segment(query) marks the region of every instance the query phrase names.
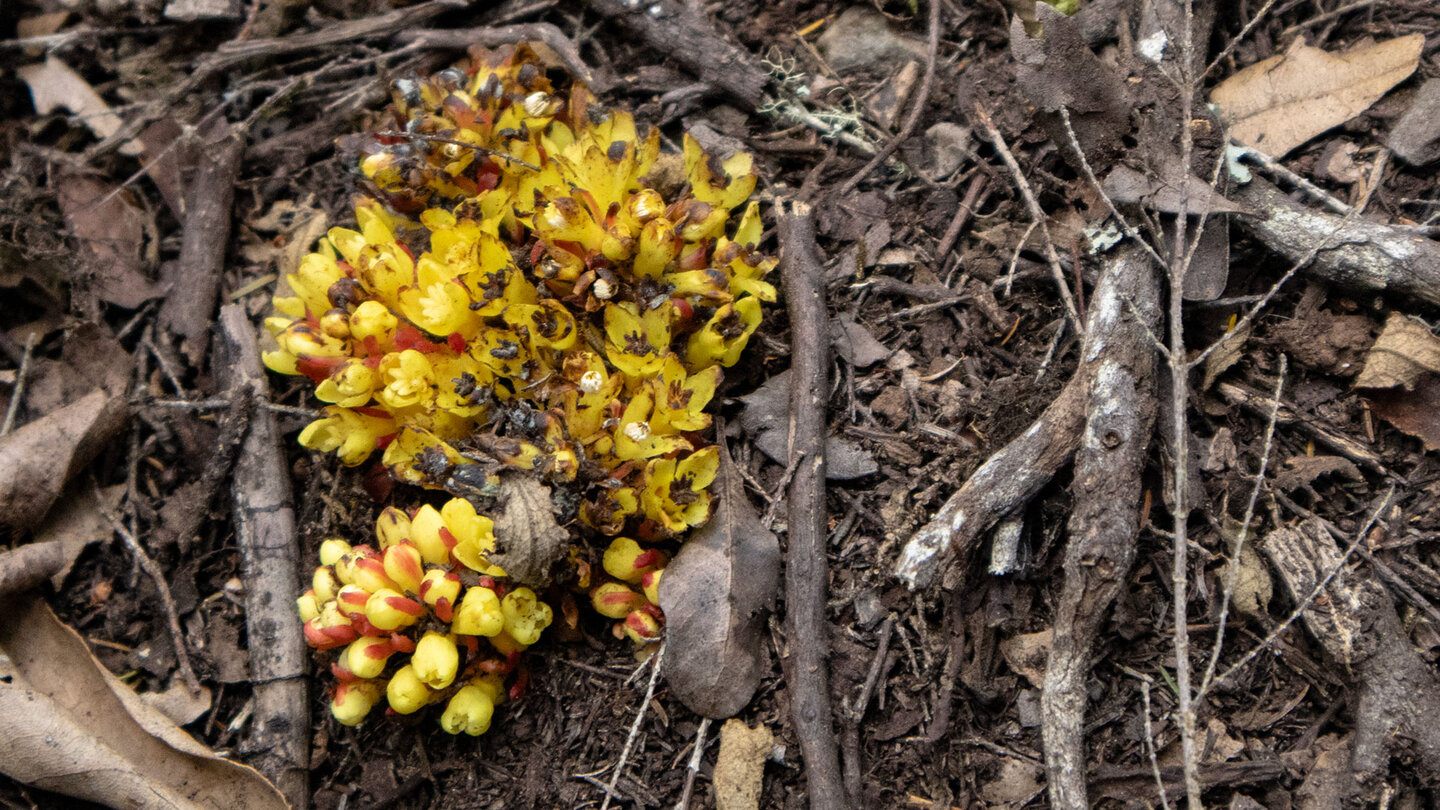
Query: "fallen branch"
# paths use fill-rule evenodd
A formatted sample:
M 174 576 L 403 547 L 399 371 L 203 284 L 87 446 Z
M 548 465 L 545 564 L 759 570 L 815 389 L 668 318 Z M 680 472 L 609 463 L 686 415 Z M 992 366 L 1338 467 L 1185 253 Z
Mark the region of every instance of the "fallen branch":
M 1257 178 L 1231 192 L 1232 199 L 1253 209 L 1259 216 L 1234 217 L 1241 227 L 1273 251 L 1295 262 L 1315 251 L 1314 259 L 1300 270 L 1310 276 L 1343 287 L 1379 292 L 1440 306 L 1440 244 L 1422 235 L 1355 218 L 1348 219 L 1312 210 L 1296 202 L 1268 182 Z
M 251 678 L 254 690 L 254 708 L 250 734 L 241 751 L 252 757 L 259 770 L 276 785 L 296 809 L 309 806 L 308 776 L 310 721 L 306 673 L 307 651 L 293 606 L 299 594 L 298 546 L 291 497 L 289 470 L 273 413 L 257 406 L 252 413 L 248 431 L 234 469 L 233 506 L 236 540 L 241 556 Z M 214 367 L 231 402 L 244 398 L 260 403 L 268 400 L 268 387 L 259 358 L 254 331 L 241 305 L 227 305 L 220 310 L 221 349 Z
M 1402 754 L 1413 761 L 1413 771 L 1425 785 L 1440 784 L 1440 727 L 1433 719 L 1440 716 L 1440 680 L 1412 646 L 1386 589 L 1364 568 L 1349 568 L 1325 582 L 1327 574 L 1342 564 L 1341 554 L 1322 520 L 1310 517 L 1292 528 L 1288 526 L 1269 533 L 1260 547 L 1293 598 L 1299 602 L 1323 582 L 1320 596 L 1311 600 L 1301 613 L 1304 624 L 1356 694 L 1354 747 L 1351 765 L 1357 781 L 1374 786 L 1385 779 L 1391 754 Z
M 786 303 L 791 325 L 792 367 L 789 426 L 789 456 L 794 475 L 788 490 L 788 548 L 785 560 L 786 620 L 790 649 L 785 668 L 790 687 L 793 719 L 805 762 L 807 785 L 812 810 L 836 810 L 850 806 L 842 782 L 828 683 L 828 627 L 825 614 L 828 577 L 825 496 L 825 456 L 828 353 L 828 323 L 823 296 L 823 273 L 816 255 L 810 205 L 804 202 L 780 203 L 777 216 Z
M 747 110 L 755 110 L 760 103 L 769 80 L 767 72 L 752 54 L 728 42 L 714 26 L 694 13 L 688 5 L 683 7 L 672 0 L 649 0 L 643 3 L 620 0 L 587 0 L 587 5 L 599 14 L 616 22 L 640 37 L 647 46 L 674 59 L 703 80 L 723 91 Z
M 192 365 L 200 368 L 207 349 L 229 239 L 234 191 L 245 147 L 245 135 L 236 128 L 226 127 L 223 135 L 201 143 L 195 152 L 199 161 L 194 178 L 184 194 L 186 210 L 180 256 L 165 275 L 169 290 L 159 313 L 159 324 L 169 332 L 181 338 L 181 350 Z
M 1146 251 L 1133 241 L 1111 255 L 1092 302 L 1093 315 L 1081 354 L 1086 367 L 1086 422 L 1076 460 L 1073 488 L 1074 509 L 1070 515 L 1062 594 L 1055 608 L 1053 635 L 1040 701 L 1049 798 L 1052 807 L 1087 810 L 1083 722 L 1086 703 L 1086 681 L 1092 661 L 1091 649 L 1104 616 L 1126 580 L 1134 560 L 1140 523 L 1141 477 L 1155 414 L 1155 348 L 1151 338 L 1159 322 L 1160 277 Z

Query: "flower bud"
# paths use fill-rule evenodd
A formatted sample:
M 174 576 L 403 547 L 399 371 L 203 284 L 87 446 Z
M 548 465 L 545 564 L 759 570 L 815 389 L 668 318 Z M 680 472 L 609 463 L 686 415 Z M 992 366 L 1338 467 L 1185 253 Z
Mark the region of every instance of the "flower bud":
M 358 681 L 342 682 L 335 689 L 331 702 L 332 715 L 343 725 L 356 727 L 378 702 L 381 692 L 379 685 L 374 681 Z
M 663 569 L 658 569 L 645 573 L 641 579 L 641 583 L 645 597 L 651 604 L 659 605 L 659 601 L 658 590 L 660 585 L 660 581 L 663 573 Z
M 458 734 L 463 732 L 472 736 L 478 736 L 485 733 L 490 727 L 495 706 L 493 698 L 479 686 L 467 684 L 463 687 L 450 699 L 440 720 L 441 727 L 450 734 Z
M 645 644 L 659 639 L 661 635 L 661 629 L 658 621 L 649 611 L 637 610 L 627 615 L 623 625 L 624 634 L 637 644 Z
M 385 589 L 400 590 L 400 586 L 387 575 L 383 559 L 377 554 L 357 559 L 353 565 L 353 583 L 371 594 Z
M 410 538 L 420 552 L 425 562 L 434 565 L 447 566 L 451 564 L 450 549 L 454 544 L 453 538 L 439 511 L 427 503 L 418 510 L 410 522 Z M 447 543 L 445 538 L 451 537 L 451 542 Z
M 398 325 L 398 320 L 382 302 L 370 300 L 361 303 L 350 317 L 350 329 L 352 337 L 361 340 L 372 337 L 382 342 L 387 342 L 393 337 Z
M 647 573 L 654 570 L 665 562 L 663 554 L 655 549 L 646 550 L 630 538 L 617 537 L 604 552 L 602 563 L 604 570 L 613 577 L 628 583 L 635 584 Z
M 384 508 L 377 519 L 376 528 L 376 535 L 382 550 L 386 550 L 400 541 L 408 539 L 411 525 L 409 516 L 403 511 L 395 507 L 391 506 Z
M 350 338 L 349 315 L 344 309 L 332 308 L 324 313 L 320 319 L 320 325 L 323 332 L 330 337 L 342 340 Z
M 501 602 L 505 620 L 505 630 L 516 642 L 529 647 L 538 641 L 543 631 L 552 622 L 553 612 L 549 605 L 541 602 L 531 588 L 521 587 L 507 594 Z
M 645 603 L 644 597 L 632 590 L 624 584 L 611 582 L 602 584 L 592 592 L 592 603 L 597 612 L 604 616 L 614 619 L 622 619 L 628 614 L 643 607 Z
M 312 576 L 312 588 L 320 604 L 335 598 L 341 585 L 332 568 L 328 566 L 321 566 L 316 568 Z
M 318 617 L 320 612 L 320 603 L 314 590 L 310 589 L 297 599 L 297 611 L 303 623 L 312 619 Z
M 344 656 L 347 669 L 356 676 L 363 679 L 377 678 L 383 671 L 388 659 L 395 651 L 388 639 L 365 637 L 361 637 L 352 642 L 346 649 Z
M 411 659 L 411 665 L 418 679 L 434 689 L 444 689 L 452 683 L 457 673 L 459 661 L 458 650 L 453 639 L 445 635 L 432 631 L 426 633 L 417 644 Z
M 409 593 L 418 593 L 420 585 L 425 573 L 421 555 L 414 545 L 408 542 L 401 542 L 390 546 L 384 553 L 383 568 L 387 577 L 399 586 L 399 590 Z
M 389 631 L 413 625 L 425 614 L 425 607 L 420 603 L 406 597 L 392 589 L 381 589 L 370 596 L 365 607 L 365 618 L 376 628 L 383 631 Z
M 399 714 L 411 714 L 428 704 L 432 698 L 432 693 L 428 686 L 417 676 L 413 665 L 406 665 L 394 674 L 387 685 L 386 694 L 390 709 Z
M 331 538 L 323 541 L 319 548 L 319 558 L 322 565 L 327 566 L 332 566 L 345 554 L 351 551 L 351 545 L 343 539 L 337 538 Z
M 456 601 L 459 597 L 461 585 L 458 575 L 435 569 L 426 572 L 418 592 L 421 598 L 436 614 L 443 621 L 450 621 Z
M 654 189 L 644 188 L 632 194 L 627 202 L 628 213 L 635 219 L 643 224 L 663 214 L 666 206 L 662 195 Z
M 500 599 L 492 589 L 482 586 L 472 586 L 466 590 L 463 600 L 454 614 L 452 629 L 459 634 L 490 637 L 498 634 L 505 628 L 505 618 Z
M 356 585 L 344 585 L 337 594 L 334 601 L 339 611 L 353 622 L 355 618 L 365 616 L 366 606 L 372 594 Z

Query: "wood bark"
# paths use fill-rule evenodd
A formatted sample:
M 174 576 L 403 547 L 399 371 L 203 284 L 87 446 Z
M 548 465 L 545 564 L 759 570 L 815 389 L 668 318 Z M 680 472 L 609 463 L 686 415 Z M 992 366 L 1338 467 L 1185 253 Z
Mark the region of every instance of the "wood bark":
M 250 669 L 254 692 L 254 708 L 250 734 L 240 749 L 281 791 L 294 808 L 305 808 L 309 801 L 308 773 L 310 734 L 307 664 L 309 658 L 294 604 L 299 594 L 299 557 L 288 466 L 273 412 L 256 406 L 234 470 L 233 506 L 236 540 L 241 555 Z M 229 398 L 250 398 L 260 404 L 269 400 L 268 386 L 260 361 L 254 330 L 241 305 L 227 305 L 220 310 L 221 353 L 215 366 Z
M 1133 242 L 1114 252 L 1094 296 L 1078 376 L 1085 384 L 1085 425 L 1076 459 L 1068 542 L 1064 563 L 1064 585 L 1055 611 L 1052 642 L 1040 701 L 1049 797 L 1053 808 L 1087 809 L 1083 723 L 1086 703 L 1086 681 L 1092 662 L 1092 647 L 1107 611 L 1119 592 L 1134 561 L 1142 495 L 1141 477 L 1155 416 L 1155 353 L 1151 339 L 1159 322 L 1160 278 L 1147 253 Z

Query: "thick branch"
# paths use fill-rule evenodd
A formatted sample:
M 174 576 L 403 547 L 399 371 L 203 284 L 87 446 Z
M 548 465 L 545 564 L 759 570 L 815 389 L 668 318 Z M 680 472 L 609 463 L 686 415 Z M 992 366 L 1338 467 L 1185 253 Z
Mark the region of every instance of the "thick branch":
M 234 473 L 233 508 L 236 538 L 242 562 L 250 669 L 255 694 L 251 734 L 242 749 L 297 809 L 309 806 L 308 774 L 310 721 L 306 671 L 308 655 L 294 607 L 299 592 L 298 553 L 289 472 L 273 412 L 255 407 Z M 230 399 L 251 398 L 262 403 L 268 399 L 268 386 L 259 359 L 254 331 L 242 307 L 233 304 L 220 309 L 220 352 L 215 368 Z
M 823 274 L 816 256 L 810 206 L 802 201 L 779 206 L 778 223 L 786 304 L 790 319 L 792 348 L 789 463 L 794 472 L 788 493 L 788 545 L 785 568 L 786 618 L 790 649 L 786 670 L 791 689 L 793 718 L 805 761 L 811 810 L 838 810 L 851 806 L 843 788 L 828 683 L 828 627 L 825 614 L 828 569 L 826 552 L 825 457 L 828 345 L 828 323 L 823 296 Z
M 1053 637 L 1042 693 L 1042 729 L 1051 806 L 1084 810 L 1089 807 L 1086 793 L 1083 723 L 1086 701 L 1085 683 L 1092 661 L 1091 648 L 1105 614 L 1121 588 L 1134 561 L 1141 497 L 1141 475 L 1155 414 L 1155 351 L 1151 338 L 1159 320 L 1159 276 L 1147 253 L 1133 242 L 1112 254 L 1092 303 L 1094 313 L 1081 355 L 1087 371 L 1086 423 L 1076 461 L 1063 590 L 1055 611 Z
M 1232 198 L 1254 210 L 1258 216 L 1242 216 L 1233 218 L 1252 236 L 1291 261 L 1299 261 L 1318 249 L 1314 258 L 1301 272 L 1339 286 L 1418 299 L 1432 305 L 1440 305 L 1440 244 L 1420 234 L 1359 219 L 1348 219 L 1314 210 L 1294 201 L 1269 182 L 1257 178 L 1233 191 Z

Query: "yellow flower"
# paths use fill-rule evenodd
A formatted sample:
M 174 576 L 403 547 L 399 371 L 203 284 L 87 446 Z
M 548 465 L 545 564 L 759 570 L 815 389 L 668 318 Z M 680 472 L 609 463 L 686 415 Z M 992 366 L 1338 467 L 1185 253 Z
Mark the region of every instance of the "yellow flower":
M 634 379 L 640 379 L 658 372 L 669 349 L 671 307 L 667 305 L 640 313 L 631 303 L 618 303 L 606 307 L 604 317 L 607 340 L 606 347 L 608 359 L 621 372 Z
M 584 522 L 603 535 L 612 536 L 619 533 L 630 516 L 636 514 L 639 508 L 639 500 L 634 489 L 627 486 L 618 486 L 614 488 L 603 488 L 593 498 L 581 504 L 581 517 Z
M 636 393 L 627 405 L 615 434 L 614 454 L 620 460 L 639 460 L 690 449 L 692 445 L 682 436 L 671 434 L 660 434 L 659 430 L 670 430 L 671 426 L 661 421 L 652 421 L 652 414 L 655 410 L 653 395 L 648 387 Z
M 664 565 L 666 561 L 663 553 L 655 549 L 644 549 L 633 539 L 622 537 L 616 537 L 603 554 L 602 566 L 609 575 L 619 580 L 632 584 L 639 583 L 644 575 Z
M 643 645 L 659 639 L 661 635 L 661 629 L 658 619 L 652 614 L 645 610 L 636 610 L 626 616 L 622 626 L 624 634 L 638 645 Z
M 346 467 L 360 464 L 375 450 L 381 440 L 395 433 L 396 427 L 391 418 L 365 415 L 350 409 L 328 405 L 323 411 L 325 416 L 309 424 L 299 435 L 299 443 L 304 447 L 323 452 L 335 452 Z
M 408 349 L 397 354 L 386 355 L 379 367 L 380 380 L 384 387 L 376 397 L 389 409 L 398 410 L 427 403 L 434 397 L 435 383 L 433 367 L 425 354 L 413 349 Z
M 686 355 L 687 363 L 692 370 L 699 370 L 717 364 L 728 367 L 735 364 L 761 320 L 760 301 L 753 296 L 747 296 L 719 308 L 708 322 L 688 339 Z
M 346 665 L 349 671 L 360 678 L 369 679 L 378 677 L 384 670 L 387 660 L 395 651 L 387 638 L 362 637 L 350 643 L 344 654 Z
M 603 616 L 614 619 L 622 619 L 631 612 L 640 609 L 646 604 L 644 597 L 621 583 L 611 582 L 601 584 L 592 593 L 591 598 L 594 609 Z
M 505 618 L 500 599 L 492 589 L 483 585 L 476 585 L 467 589 L 460 605 L 455 612 L 452 627 L 457 634 L 492 637 L 498 635 L 505 627 Z
M 339 683 L 332 696 L 331 705 L 332 714 L 338 722 L 346 726 L 356 726 L 368 715 L 378 701 L 381 693 L 380 686 L 373 681 L 364 680 Z
M 417 594 L 424 575 L 423 559 L 417 548 L 410 542 L 401 542 L 392 545 L 383 552 L 383 563 L 385 574 L 405 592 Z
M 420 603 L 405 596 L 396 590 L 385 588 L 372 593 L 365 605 L 365 618 L 377 629 L 388 632 L 413 625 L 425 615 L 425 607 Z
M 451 697 L 440 720 L 441 727 L 450 734 L 458 734 L 463 732 L 472 736 L 478 736 L 485 733 L 490 727 L 495 705 L 494 697 L 488 690 L 472 683 L 463 687 Z
M 651 381 L 655 399 L 652 427 L 662 433 L 703 430 L 711 425 L 711 416 L 704 410 L 711 400 L 722 375 L 721 369 L 715 365 L 688 376 L 682 363 L 672 355 L 667 357 L 660 374 Z
M 540 601 L 530 588 L 520 587 L 506 594 L 501 603 L 504 619 L 504 630 L 518 643 L 528 647 L 538 641 L 544 629 L 550 625 L 553 617 L 552 610 L 548 604 Z
M 432 569 L 427 571 L 420 585 L 419 596 L 435 613 L 442 621 L 450 621 L 453 614 L 453 609 L 461 591 L 461 581 L 457 574 L 436 569 Z
M 753 157 L 745 152 L 738 152 L 720 165 L 721 175 L 717 176 L 711 169 L 710 161 L 694 137 L 686 133 L 683 146 L 687 177 L 690 181 L 695 198 L 720 208 L 727 212 L 748 199 L 755 187 L 758 178 L 752 173 Z
M 408 541 L 410 529 L 410 518 L 404 511 L 392 506 L 387 506 L 381 512 L 376 521 L 376 537 L 383 552 L 398 543 Z M 322 544 L 322 554 L 321 559 L 324 563 L 324 545 Z M 345 548 L 348 552 L 348 543 Z
M 443 505 L 439 513 L 445 527 L 454 542 L 451 552 L 456 560 L 467 567 L 482 574 L 500 577 L 506 576 L 504 570 L 489 563 L 484 556 L 494 551 L 495 539 L 492 520 L 488 516 L 479 515 L 468 500 L 455 497 Z
M 399 714 L 410 714 L 422 708 L 432 700 L 434 694 L 430 688 L 417 674 L 413 664 L 407 664 L 396 672 L 391 678 L 386 689 L 387 700 L 390 708 Z
M 452 637 L 429 630 L 418 642 L 411 658 L 411 665 L 417 678 L 431 688 L 437 690 L 446 688 L 451 684 L 456 676 L 459 661 L 458 650 Z
M 345 408 L 353 408 L 363 406 L 369 402 L 378 379 L 376 372 L 362 360 L 348 359 L 317 385 L 315 392 L 316 399 Z
M 359 232 L 342 228 L 332 228 L 328 234 L 330 242 L 356 272 L 359 281 L 383 300 L 395 301 L 400 288 L 415 283 L 414 263 L 409 253 L 395 241 L 394 229 L 404 221 L 391 216 L 377 203 L 372 201 L 357 207 L 356 214 Z
M 383 303 L 373 300 L 368 300 L 359 304 L 350 319 L 350 327 L 352 338 L 363 341 L 373 338 L 377 342 L 377 346 L 387 346 L 392 343 L 399 324 L 398 320 Z
M 307 622 L 311 619 L 319 617 L 320 611 L 320 603 L 313 588 L 308 590 L 297 599 L 297 612 L 302 622 Z
M 641 496 L 646 516 L 654 520 L 666 530 L 677 533 L 701 524 L 708 518 L 711 499 L 708 490 L 718 471 L 719 458 L 717 448 L 711 447 L 693 453 L 682 459 L 655 459 L 647 465 L 645 473 L 645 486 Z
M 328 566 L 333 565 L 343 556 L 352 551 L 352 546 L 346 541 L 340 538 L 329 538 L 321 542 L 318 552 L 318 556 L 322 565 Z

